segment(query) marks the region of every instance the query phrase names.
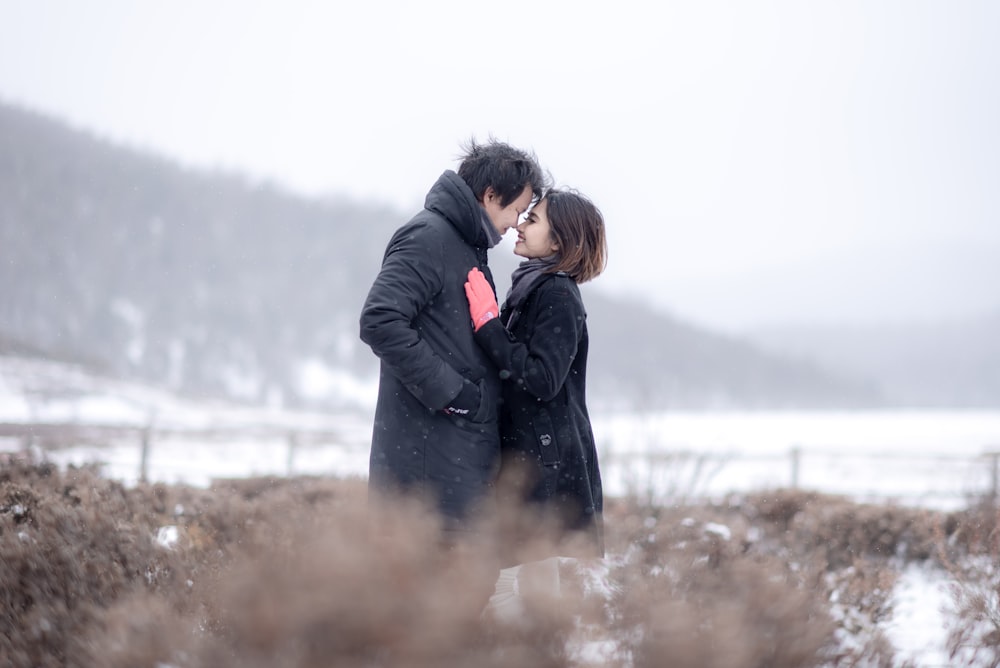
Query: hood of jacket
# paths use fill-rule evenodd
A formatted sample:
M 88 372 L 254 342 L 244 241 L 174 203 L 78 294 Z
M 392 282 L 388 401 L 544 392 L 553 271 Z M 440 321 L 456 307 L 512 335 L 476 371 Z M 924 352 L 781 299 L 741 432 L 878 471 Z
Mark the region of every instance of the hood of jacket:
M 484 211 L 466 182 L 453 170 L 446 170 L 431 188 L 425 199 L 425 208 L 442 216 L 455 228 L 466 242 L 475 247 L 489 248 L 489 241 L 482 222 Z

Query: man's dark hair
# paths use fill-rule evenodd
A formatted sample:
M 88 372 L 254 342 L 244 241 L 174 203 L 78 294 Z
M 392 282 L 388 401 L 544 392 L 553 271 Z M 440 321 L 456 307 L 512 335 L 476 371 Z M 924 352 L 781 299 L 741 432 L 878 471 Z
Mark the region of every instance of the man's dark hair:
M 484 198 L 487 188 L 492 187 L 499 197 L 501 206 L 506 207 L 520 196 L 526 186 L 530 186 L 535 201 L 541 198 L 548 185 L 548 180 L 534 155 L 491 138 L 486 144 L 479 144 L 473 139 L 463 146 L 465 152 L 457 173 L 471 188 L 477 199 L 481 202 Z

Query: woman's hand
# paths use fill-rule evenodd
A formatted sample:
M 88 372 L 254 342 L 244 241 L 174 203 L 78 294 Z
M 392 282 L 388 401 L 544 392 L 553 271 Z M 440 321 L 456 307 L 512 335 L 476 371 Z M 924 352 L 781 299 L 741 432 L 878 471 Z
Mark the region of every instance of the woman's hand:
M 499 316 L 499 309 L 493 289 L 482 272 L 477 268 L 472 268 L 468 275 L 468 280 L 464 286 L 470 309 L 470 314 L 475 331 L 477 331 L 487 322 Z

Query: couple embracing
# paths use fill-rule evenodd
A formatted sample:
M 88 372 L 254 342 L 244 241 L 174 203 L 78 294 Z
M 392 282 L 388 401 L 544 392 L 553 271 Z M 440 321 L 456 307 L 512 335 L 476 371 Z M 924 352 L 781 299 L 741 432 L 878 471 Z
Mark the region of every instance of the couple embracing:
M 578 285 L 599 275 L 606 264 L 604 218 L 591 201 L 576 192 L 552 189 L 533 155 L 493 139 L 486 144 L 469 143 L 457 171 L 446 170 L 428 192 L 423 210 L 396 231 L 387 245 L 382 265 L 364 304 L 360 320 L 361 336 L 381 361 L 369 470 L 370 495 L 380 497 L 412 492 L 428 496 L 442 516 L 447 532 L 455 538 L 475 529 L 479 513 L 517 511 L 523 527 L 544 527 L 552 544 L 566 556 L 603 556 L 602 493 L 596 448 L 584 397 L 588 344 L 586 313 Z M 518 237 L 514 252 L 524 258 L 512 276 L 512 287 L 500 307 L 486 253 L 513 227 Z M 506 540 L 514 544 L 529 540 L 524 531 Z

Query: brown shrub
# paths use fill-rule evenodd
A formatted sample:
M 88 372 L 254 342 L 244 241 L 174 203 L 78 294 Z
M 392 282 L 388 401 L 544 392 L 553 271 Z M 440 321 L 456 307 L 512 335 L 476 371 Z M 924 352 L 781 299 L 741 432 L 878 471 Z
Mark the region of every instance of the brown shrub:
M 159 663 L 197 667 L 255 666 L 307 668 L 332 665 L 485 666 L 518 665 L 565 666 L 562 644 L 552 641 L 567 630 L 572 620 L 537 609 L 528 612 L 538 616 L 527 633 L 483 626 L 479 617 L 496 580 L 495 561 L 483 555 L 486 542 L 445 540 L 435 514 L 414 498 L 405 503 L 372 510 L 356 502 L 325 506 L 322 513 L 282 514 L 277 524 L 259 522 L 257 538 L 234 552 L 233 560 L 208 588 L 198 588 L 202 608 L 186 615 L 135 599 L 125 602 L 90 641 L 94 652 L 106 666 L 154 666 Z M 163 633 L 152 632 L 164 614 L 171 614 L 169 643 L 163 641 Z M 287 496 L 273 506 L 283 507 Z
M 749 553 L 748 523 L 743 517 L 727 508 L 704 507 L 635 509 L 624 515 L 619 506 L 612 534 L 626 541 L 625 560 L 617 570 L 621 594 L 617 604 L 621 637 L 627 638 L 637 666 L 817 666 L 829 661 L 835 652 L 834 623 L 827 612 L 826 589 L 822 582 L 822 570 L 789 562 L 769 555 Z
M 740 560 L 721 563 L 709 572 L 688 573 L 680 580 L 665 576 L 647 580 L 646 587 L 628 587 L 633 596 L 624 605 L 641 620 L 642 636 L 635 648 L 636 666 L 719 667 L 788 667 L 817 666 L 824 663 L 833 648 L 833 623 L 826 612 L 823 599 L 790 582 L 779 563 Z
M 896 572 L 892 559 L 872 553 L 846 563 L 846 556 L 854 551 L 867 526 L 831 541 L 832 528 L 817 520 L 831 510 L 856 506 L 842 499 L 805 492 L 790 491 L 728 498 L 721 504 L 706 503 L 678 508 L 648 507 L 620 500 L 610 503 L 609 533 L 620 546 L 627 546 L 634 570 L 624 569 L 625 578 L 635 578 L 622 589 L 637 598 L 635 618 L 626 624 L 641 627 L 644 611 L 660 610 L 656 618 L 670 620 L 663 639 L 642 651 L 664 656 L 686 657 L 681 665 L 782 665 L 893 666 L 893 648 L 876 626 L 891 616 L 891 595 Z M 746 616 L 733 622 L 735 633 L 724 632 L 710 642 L 718 615 L 734 620 L 739 612 Z M 654 600 L 665 600 L 672 615 L 665 615 Z M 674 574 L 665 584 L 659 580 L 665 572 Z M 688 610 L 693 601 L 703 617 Z M 754 626 L 772 624 L 774 633 Z M 913 531 L 910 524 L 899 522 L 906 532 Z M 808 659 L 797 653 L 810 647 Z M 750 638 L 761 638 L 761 645 L 756 647 Z
M 126 492 L 122 486 L 100 478 L 91 469 L 72 469 L 63 475 L 46 466 L 33 467 L 20 462 L 5 469 L 0 484 L 0 654 L 10 666 L 53 666 L 78 665 L 79 639 L 83 631 L 123 594 L 140 587 L 154 592 L 170 586 L 181 569 L 173 555 L 157 547 L 148 531 L 131 522 Z
M 929 510 L 902 506 L 889 503 L 879 505 L 859 503 L 843 497 L 796 490 L 780 490 L 750 495 L 729 503 L 764 532 L 764 539 L 773 544 L 823 558 L 831 569 L 850 568 L 859 558 L 924 560 L 933 556 L 937 550 L 939 514 Z
M 1000 551 L 1000 511 L 991 500 L 977 502 L 967 510 L 948 514 L 939 524 L 939 558 L 951 576 L 950 591 L 956 615 L 949 625 L 947 646 L 954 665 L 983 666 L 1000 666 L 1000 569 L 997 565 L 997 555 Z
M 564 586 L 557 598 L 525 592 L 520 623 L 512 626 L 479 618 L 503 558 L 529 559 L 573 552 L 573 544 L 546 544 L 544 519 L 528 514 L 501 515 L 474 540 L 455 540 L 443 534 L 435 515 L 417 499 L 370 509 L 364 481 L 316 478 L 223 480 L 206 489 L 156 484 L 127 489 L 84 468 L 60 472 L 45 463 L 7 462 L 0 471 L 0 663 L 13 666 L 246 666 L 305 667 L 333 665 L 490 666 L 893 666 L 892 648 L 877 627 L 891 615 L 891 595 L 896 569 L 908 560 L 937 560 L 948 565 L 962 588 L 966 626 L 953 632 L 954 647 L 975 647 L 979 657 L 998 655 L 1000 574 L 985 565 L 997 551 L 998 517 L 991 507 L 948 514 L 891 506 L 856 504 L 842 498 L 787 490 L 674 507 L 642 504 L 633 499 L 608 499 L 606 513 L 607 560 L 559 560 Z M 514 524 L 536 531 L 533 539 L 511 551 L 498 532 Z M 176 532 L 176 542 L 165 548 L 154 539 L 165 526 Z

